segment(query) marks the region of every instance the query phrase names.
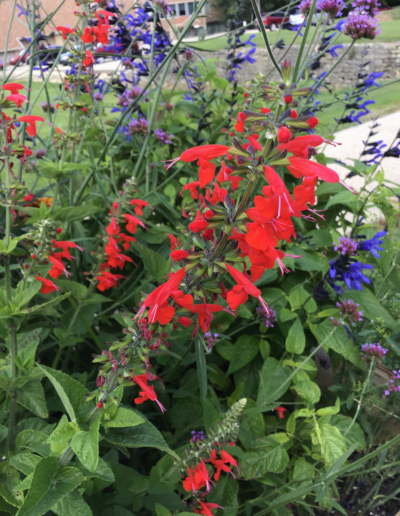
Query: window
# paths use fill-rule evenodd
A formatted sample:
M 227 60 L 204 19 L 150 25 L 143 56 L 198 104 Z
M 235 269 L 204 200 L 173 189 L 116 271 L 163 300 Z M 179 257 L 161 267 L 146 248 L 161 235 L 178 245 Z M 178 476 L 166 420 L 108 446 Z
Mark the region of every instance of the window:
M 204 9 L 205 9 L 205 14 L 210 14 L 211 12 L 211 7 L 209 2 L 206 2 Z
M 185 16 L 186 14 L 186 12 L 185 3 L 181 3 L 177 5 L 178 9 L 177 10 L 177 16 Z
M 187 14 L 189 15 L 193 14 L 194 10 L 194 2 L 188 2 L 187 5 L 188 10 Z

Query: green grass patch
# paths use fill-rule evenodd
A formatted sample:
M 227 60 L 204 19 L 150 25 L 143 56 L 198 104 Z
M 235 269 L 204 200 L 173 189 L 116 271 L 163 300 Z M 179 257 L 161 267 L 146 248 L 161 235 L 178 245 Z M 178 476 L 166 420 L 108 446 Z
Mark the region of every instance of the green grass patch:
M 394 42 L 400 40 L 400 30 L 399 21 L 393 20 L 391 21 L 381 22 L 381 34 L 379 34 L 373 42 Z M 224 49 L 227 44 L 227 39 L 224 35 L 219 37 L 211 38 L 198 43 L 191 44 L 191 46 L 201 50 L 216 51 Z M 273 32 L 269 31 L 268 36 L 272 45 L 275 45 L 276 42 L 283 38 L 286 45 L 290 44 L 295 36 L 295 32 L 287 30 L 280 30 Z M 351 43 L 351 38 L 342 34 L 335 40 L 337 44 Z M 259 47 L 263 47 L 264 44 L 261 33 L 257 32 L 253 40 Z M 363 41 L 370 44 L 370 40 L 361 40 L 361 44 Z M 299 36 L 296 41 L 301 42 L 301 38 Z

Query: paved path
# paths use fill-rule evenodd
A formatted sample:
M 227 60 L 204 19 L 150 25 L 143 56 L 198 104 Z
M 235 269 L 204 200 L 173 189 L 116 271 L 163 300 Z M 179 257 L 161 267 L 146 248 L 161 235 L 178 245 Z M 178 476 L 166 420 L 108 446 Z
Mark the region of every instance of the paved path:
M 328 145 L 325 149 L 326 155 L 344 162 L 349 165 L 353 164 L 352 159 L 360 159 L 360 156 L 364 149 L 364 143 L 367 139 L 374 121 L 370 121 L 365 123 L 340 131 L 335 134 L 335 141 L 342 144 L 336 147 Z M 376 134 L 369 141 L 377 141 L 381 140 L 389 147 L 395 136 L 400 131 L 400 111 L 378 119 L 379 126 L 373 130 Z M 400 184 L 400 158 L 385 158 L 382 163 L 386 179 Z M 346 180 L 346 183 L 352 186 L 358 191 L 363 184 L 363 178 L 357 176 Z M 349 171 L 337 163 L 328 165 L 338 172 L 343 180 Z M 368 156 L 363 156 L 361 160 L 368 158 Z

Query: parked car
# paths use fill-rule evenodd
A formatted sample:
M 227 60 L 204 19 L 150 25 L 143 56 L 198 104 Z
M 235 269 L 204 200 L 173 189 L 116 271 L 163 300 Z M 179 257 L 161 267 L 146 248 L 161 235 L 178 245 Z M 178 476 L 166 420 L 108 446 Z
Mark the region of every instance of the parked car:
M 49 64 L 54 63 L 60 53 L 62 46 L 50 46 L 40 45 L 33 56 L 35 66 L 40 62 L 45 62 Z M 30 54 L 26 59 L 26 64 L 29 64 L 30 60 L 32 57 Z
M 14 66 L 16 65 L 21 66 L 26 63 L 27 59 L 29 58 L 30 54 L 27 50 L 28 49 L 22 49 L 18 55 L 10 59 L 10 65 Z
M 305 18 L 304 14 L 300 13 L 300 9 L 296 9 L 293 13 L 291 13 L 289 17 L 290 19 L 290 24 L 293 28 L 293 26 L 298 26 L 303 24 Z M 328 17 L 328 14 L 318 10 L 313 14 L 312 21 L 312 25 L 316 25 L 320 20 L 323 21 Z M 330 17 L 327 21 L 328 26 L 329 24 L 330 26 L 333 22 L 331 18 Z
M 263 16 L 263 25 L 268 29 L 272 30 L 276 30 L 280 25 L 285 24 L 290 22 L 290 17 L 287 13 L 286 17 L 284 11 L 277 11 L 272 13 L 265 13 L 261 16 Z M 256 22 L 256 26 L 258 26 L 258 22 Z

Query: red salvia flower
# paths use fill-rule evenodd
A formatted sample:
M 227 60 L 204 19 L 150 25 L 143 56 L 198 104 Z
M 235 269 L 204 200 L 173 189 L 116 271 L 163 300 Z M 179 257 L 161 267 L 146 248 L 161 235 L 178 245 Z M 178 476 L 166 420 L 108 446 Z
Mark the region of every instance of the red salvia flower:
M 9 83 L 7 84 L 3 84 L 1 87 L 0 85 L 0 89 L 11 92 L 11 94 L 19 94 L 19 90 L 23 89 L 27 89 L 24 85 L 17 83 Z M 7 119 L 10 120 L 10 118 Z
M 162 412 L 164 413 L 166 409 L 162 405 L 157 398 L 157 394 L 155 393 L 154 386 L 147 386 L 148 378 L 144 373 L 143 375 L 132 375 L 133 381 L 143 390 L 139 392 L 140 397 L 134 399 L 136 404 L 140 404 L 149 399 L 152 401 L 156 401 Z
M 20 117 L 16 120 L 27 123 L 28 125 L 26 129 L 28 134 L 31 136 L 36 137 L 37 134 L 36 129 L 36 122 L 43 122 L 45 121 L 43 117 L 39 116 L 31 115 L 27 115 Z
M 194 512 L 197 514 L 202 514 L 206 516 L 213 516 L 212 509 L 218 508 L 222 508 L 223 509 L 224 508 L 215 503 L 206 503 L 199 500 L 200 505 L 201 509 L 194 508 Z
M 56 285 L 50 280 L 38 276 L 34 278 L 43 283 L 43 285 L 40 290 L 40 292 L 44 294 L 48 294 L 52 292 L 61 290 L 61 288 Z
M 143 208 L 150 205 L 149 204 L 149 203 L 143 200 L 135 199 L 134 199 L 130 201 L 131 205 L 134 206 L 134 211 L 136 215 L 143 216 Z
M 181 243 L 174 235 L 171 234 L 168 234 L 169 240 L 170 238 L 171 246 L 171 251 L 177 250 L 175 249 L 182 244 Z
M 284 412 L 285 412 L 288 410 L 283 407 L 279 407 L 281 406 L 278 407 L 273 410 L 275 410 L 279 413 L 279 417 L 280 419 L 284 419 Z

